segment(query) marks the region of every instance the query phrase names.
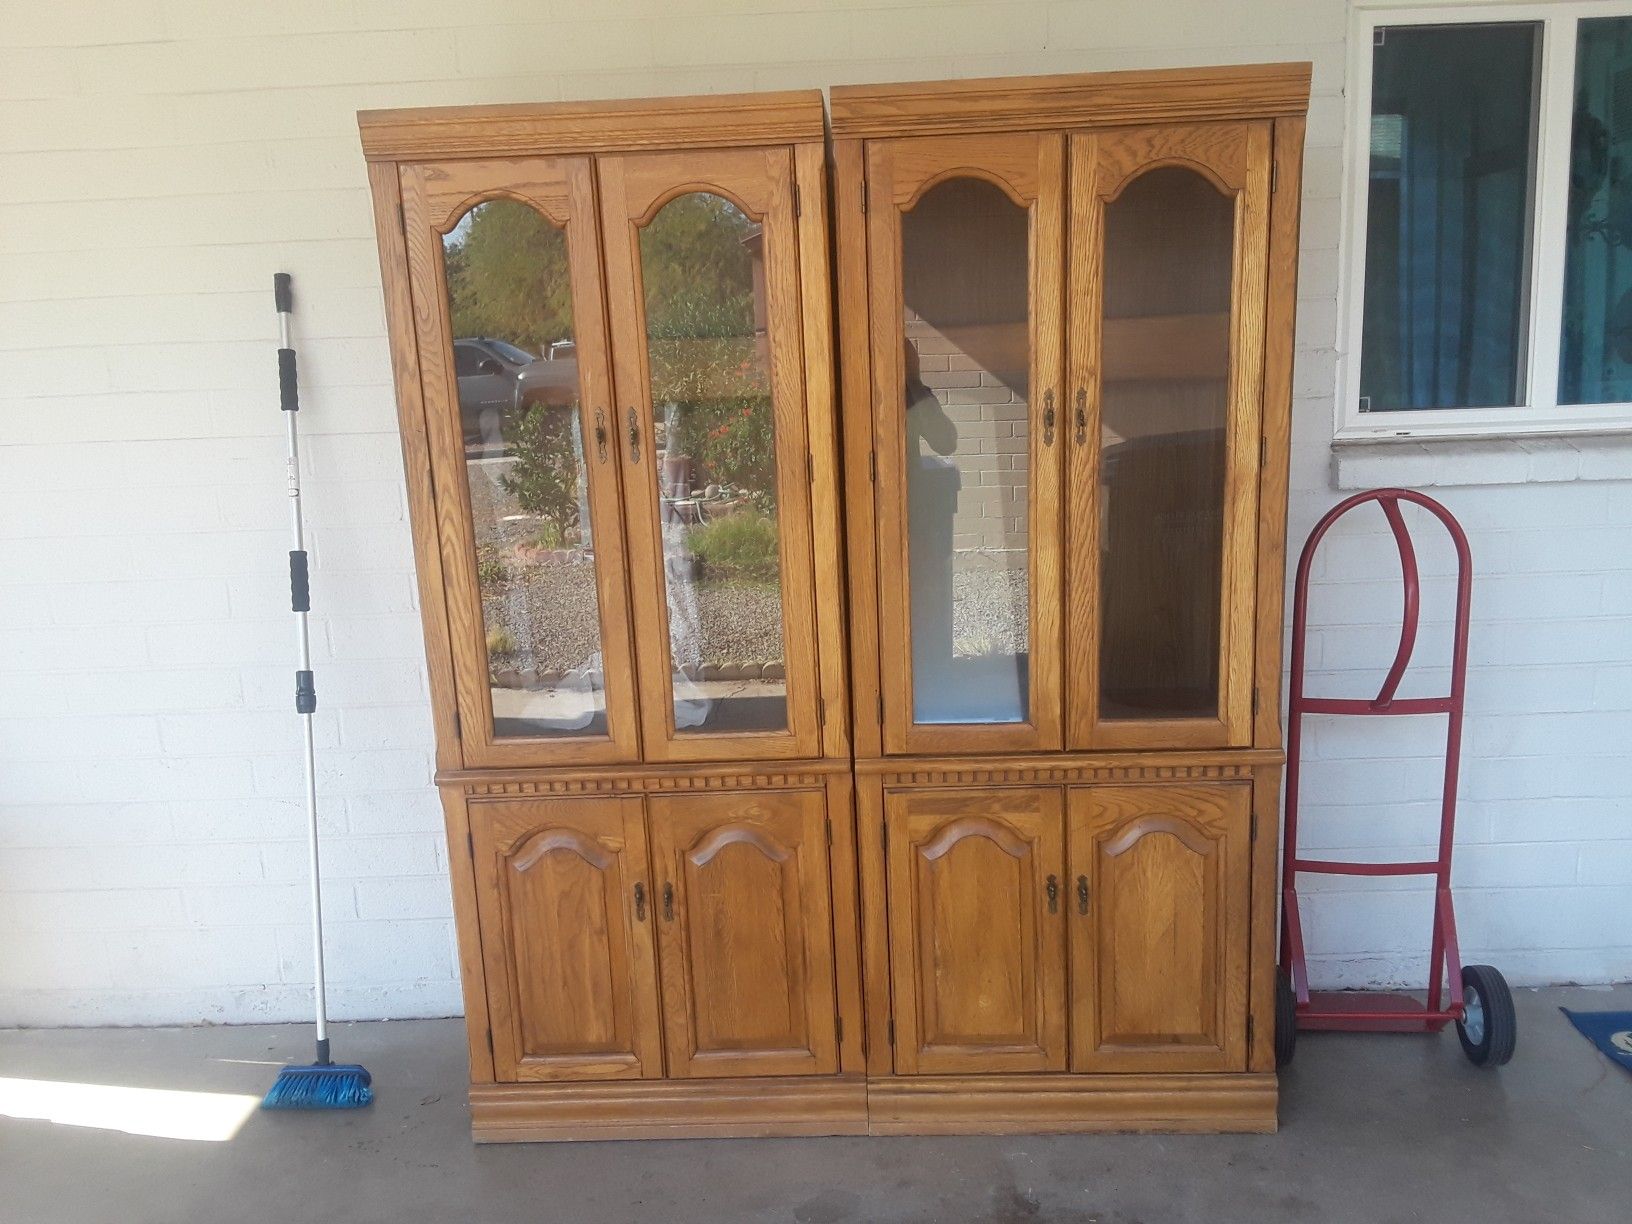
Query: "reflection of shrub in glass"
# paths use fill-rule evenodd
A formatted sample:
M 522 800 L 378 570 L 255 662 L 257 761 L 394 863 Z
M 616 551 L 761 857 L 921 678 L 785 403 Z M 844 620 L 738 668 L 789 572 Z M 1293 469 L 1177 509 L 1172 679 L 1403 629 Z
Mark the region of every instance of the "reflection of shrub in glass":
M 778 539 L 776 521 L 761 514 L 746 511 L 691 528 L 687 542 L 692 554 L 703 563 L 706 578 L 716 580 L 775 580 L 778 574 Z
M 500 483 L 524 511 L 547 521 L 558 533 L 562 544 L 571 539 L 579 524 L 579 461 L 574 444 L 576 440 L 574 409 L 537 404 L 513 414 L 506 430 L 514 463 L 500 478 Z

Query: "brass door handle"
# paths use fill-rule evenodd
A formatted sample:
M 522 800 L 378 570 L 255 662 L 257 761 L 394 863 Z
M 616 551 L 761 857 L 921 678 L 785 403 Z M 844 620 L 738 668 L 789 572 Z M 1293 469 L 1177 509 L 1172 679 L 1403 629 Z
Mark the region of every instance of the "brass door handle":
M 640 460 L 640 437 L 639 418 L 636 408 L 631 406 L 628 410 L 627 415 L 628 435 L 631 463 L 638 464 Z
M 1087 915 L 1089 908 L 1089 900 L 1090 896 L 1089 885 L 1086 875 L 1079 875 L 1076 882 L 1077 902 L 1079 915 Z
M 672 884 L 666 882 L 663 887 L 662 897 L 665 921 L 672 922 L 674 914 L 673 909 L 674 890 Z
M 608 432 L 606 426 L 604 409 L 596 408 L 596 423 L 594 433 L 597 448 L 598 462 L 605 464 L 607 457 Z
M 1059 886 L 1057 876 L 1050 874 L 1046 881 L 1046 891 L 1048 902 L 1049 913 L 1053 914 L 1058 912 L 1058 902 Z
M 1054 441 L 1056 415 L 1054 405 L 1054 393 L 1052 389 L 1045 392 L 1043 421 L 1044 427 L 1044 444 L 1051 447 Z
M 634 886 L 633 892 L 636 921 L 645 921 L 646 893 L 643 882 L 637 882 Z
M 1075 440 L 1078 445 L 1084 444 L 1086 440 L 1086 427 L 1087 423 L 1085 410 L 1086 392 L 1085 388 L 1078 388 L 1076 395 L 1075 424 L 1076 428 Z

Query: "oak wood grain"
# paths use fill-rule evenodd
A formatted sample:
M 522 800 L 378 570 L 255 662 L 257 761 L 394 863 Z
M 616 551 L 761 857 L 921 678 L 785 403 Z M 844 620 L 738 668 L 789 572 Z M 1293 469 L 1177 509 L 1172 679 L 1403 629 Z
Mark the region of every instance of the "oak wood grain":
M 478 910 L 484 935 L 483 949 L 496 1078 L 507 1081 L 654 1077 L 663 1073 L 652 935 L 654 920 L 641 800 L 630 798 L 482 800 L 470 804 Z
M 1250 888 L 1250 784 L 1079 786 L 1068 791 L 1070 831 L 1072 1006 L 1072 1071 L 1246 1071 L 1247 974 Z
M 838 1071 L 832 914 L 830 906 L 825 797 L 822 791 L 736 793 L 729 796 L 653 796 L 648 798 L 668 1073 L 671 1077 L 828 1074 Z
M 1305 62 L 904 83 L 900 84 L 834 86 L 829 91 L 831 128 L 835 139 L 894 137 L 959 132 L 1107 127 L 1181 121 L 1268 118 L 1305 112 L 1312 66 Z
M 707 147 L 712 148 L 823 140 L 824 127 L 821 91 L 812 90 L 586 102 L 580 101 L 372 110 L 357 113 L 363 151 L 369 160 L 411 160 Z
M 895 1030 L 894 1067 L 897 1074 L 1064 1070 L 1066 1062 L 1064 854 L 1060 791 L 1056 786 L 969 791 L 886 792 L 890 942 Z

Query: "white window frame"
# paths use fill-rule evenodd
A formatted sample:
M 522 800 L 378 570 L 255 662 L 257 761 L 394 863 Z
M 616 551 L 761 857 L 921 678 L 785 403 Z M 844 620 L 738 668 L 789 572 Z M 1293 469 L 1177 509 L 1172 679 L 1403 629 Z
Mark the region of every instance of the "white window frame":
M 1347 280 L 1341 293 L 1335 438 L 1340 441 L 1436 437 L 1491 437 L 1546 434 L 1632 432 L 1632 403 L 1560 406 L 1557 400 L 1577 26 L 1582 18 L 1632 16 L 1632 5 L 1623 0 L 1575 0 L 1571 2 L 1515 3 L 1430 0 L 1403 7 L 1387 0 L 1353 0 L 1350 14 L 1347 116 L 1341 262 Z M 1459 24 L 1532 21 L 1541 25 L 1542 48 L 1539 80 L 1528 299 L 1527 347 L 1521 375 L 1520 406 L 1496 408 L 1410 409 L 1370 413 L 1361 411 L 1359 396 L 1369 181 L 1371 95 L 1374 32 L 1379 26 Z

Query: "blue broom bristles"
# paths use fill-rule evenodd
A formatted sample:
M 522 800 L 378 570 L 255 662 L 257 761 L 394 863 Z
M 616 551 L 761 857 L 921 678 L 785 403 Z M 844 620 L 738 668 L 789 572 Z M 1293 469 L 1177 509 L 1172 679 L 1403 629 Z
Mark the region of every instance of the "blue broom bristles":
M 372 1102 L 371 1075 L 362 1066 L 354 1064 L 315 1064 L 283 1067 L 262 1103 L 262 1109 L 343 1109 L 364 1107 Z

